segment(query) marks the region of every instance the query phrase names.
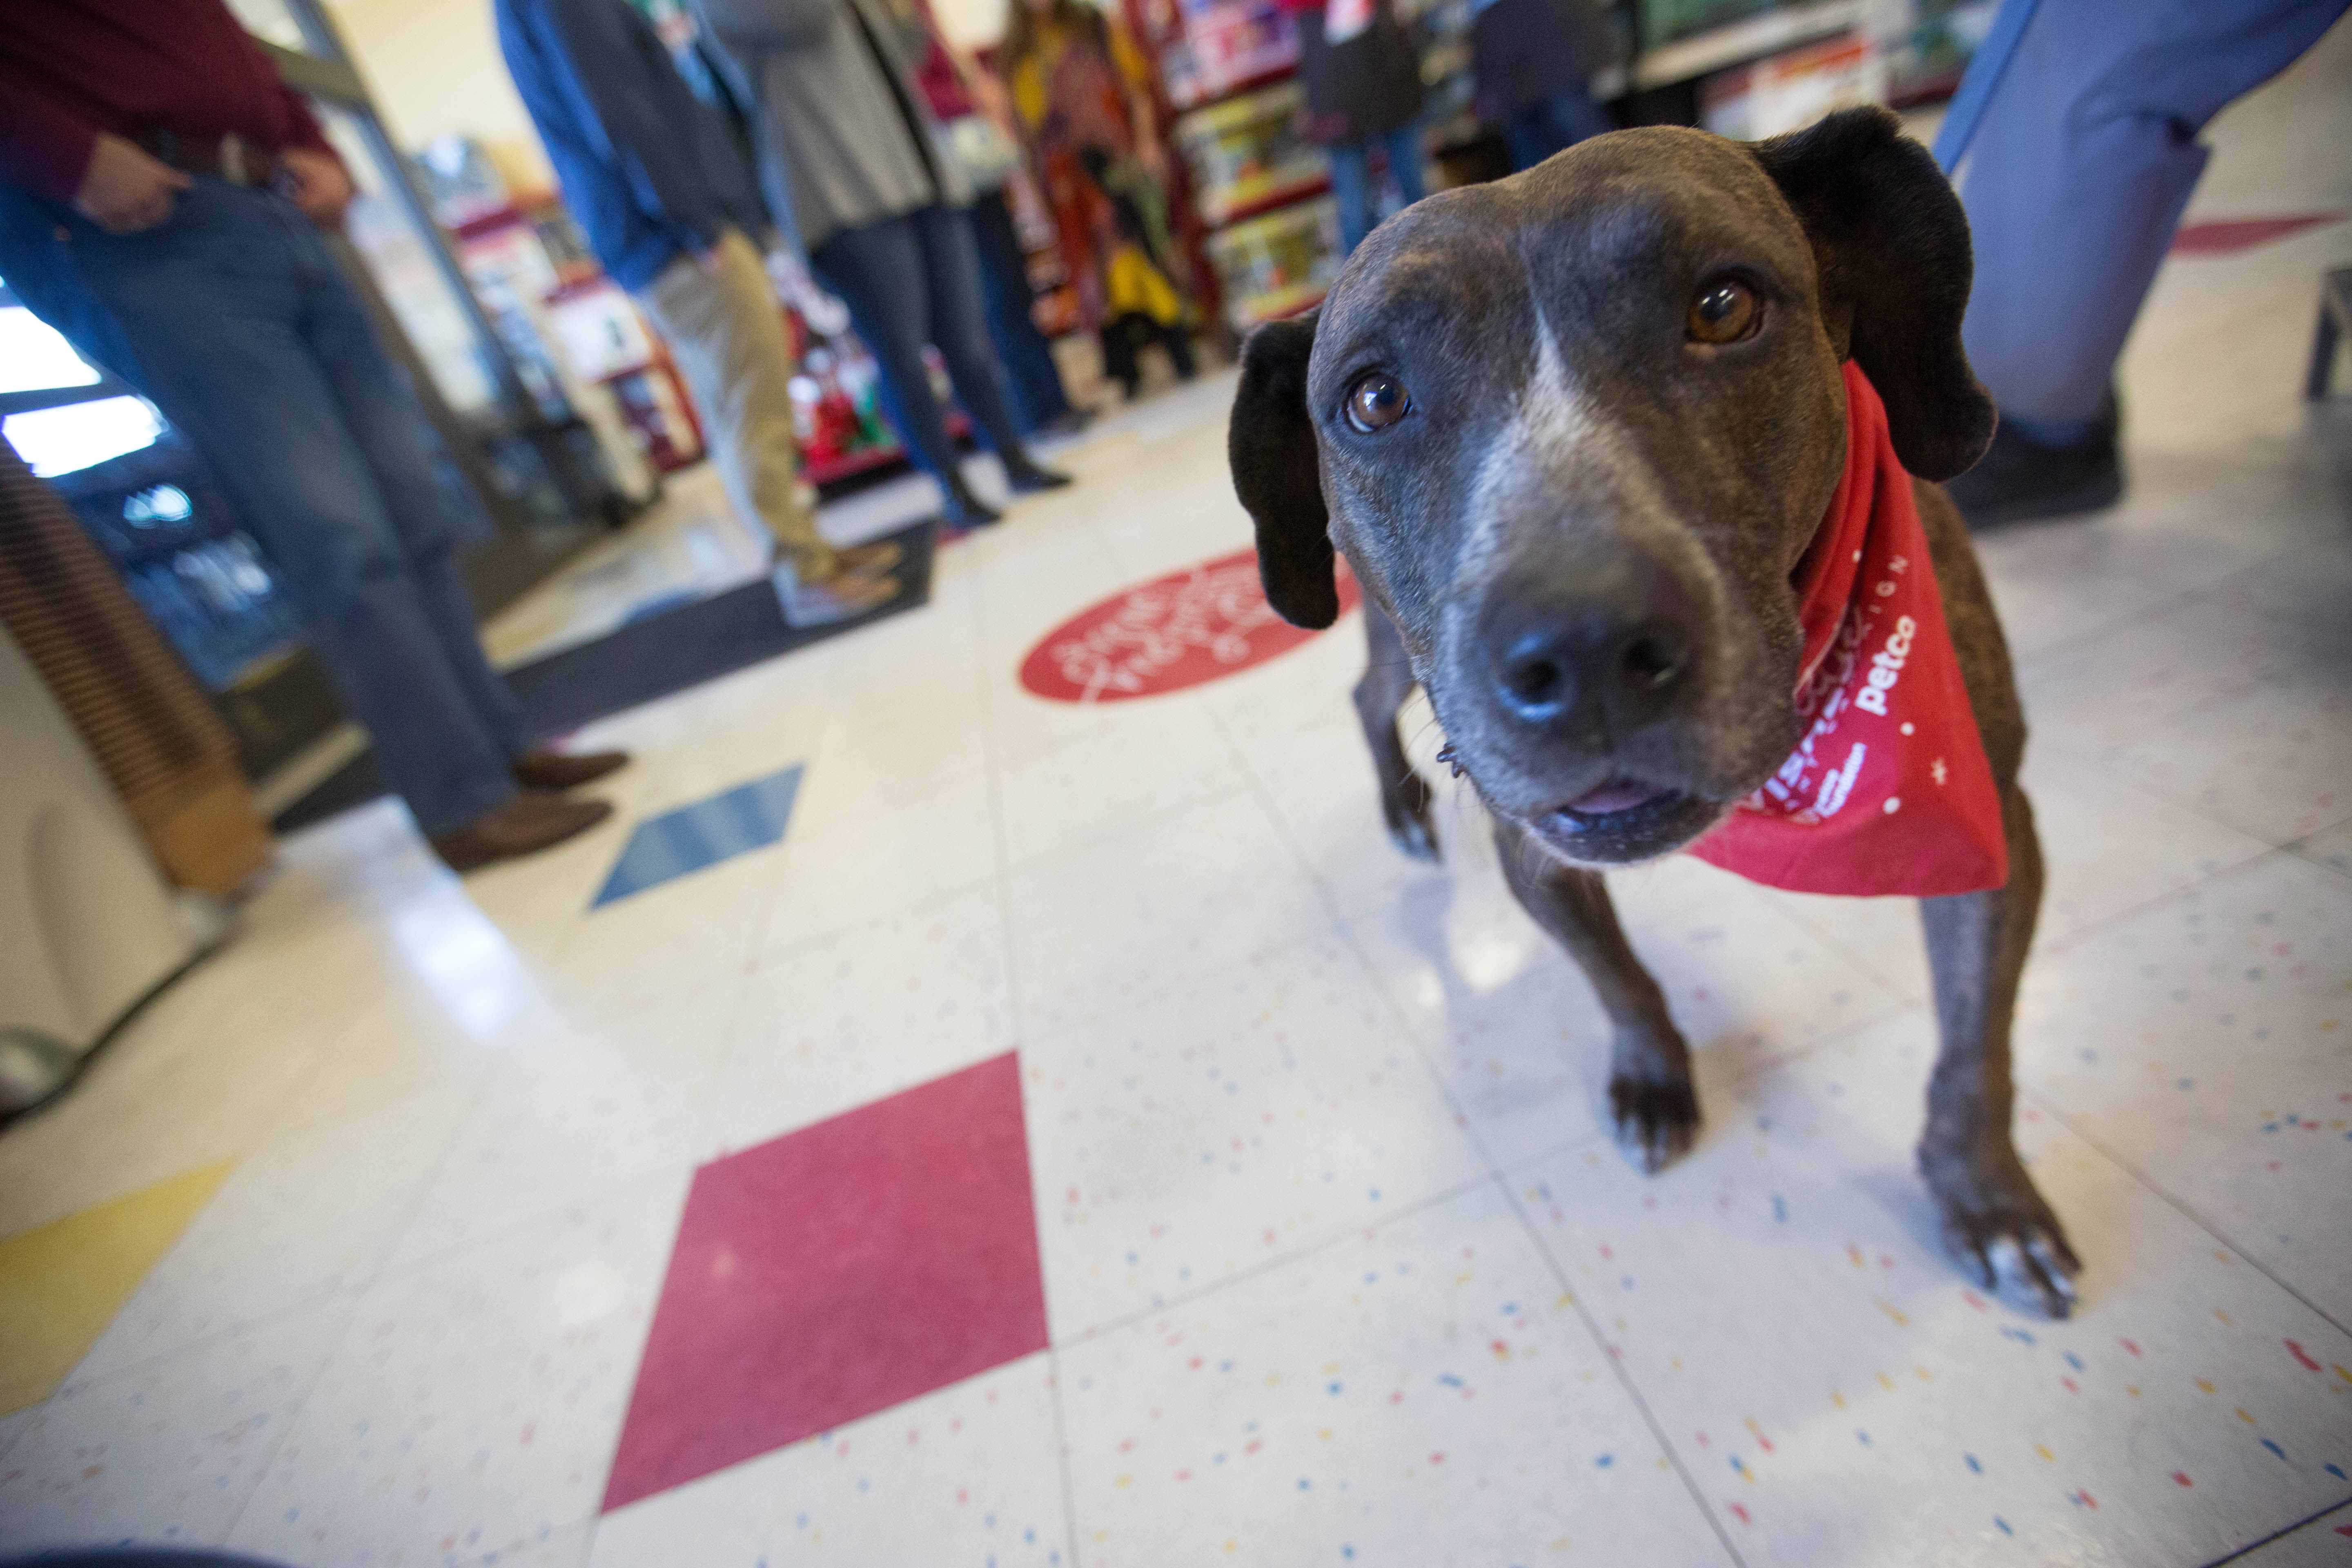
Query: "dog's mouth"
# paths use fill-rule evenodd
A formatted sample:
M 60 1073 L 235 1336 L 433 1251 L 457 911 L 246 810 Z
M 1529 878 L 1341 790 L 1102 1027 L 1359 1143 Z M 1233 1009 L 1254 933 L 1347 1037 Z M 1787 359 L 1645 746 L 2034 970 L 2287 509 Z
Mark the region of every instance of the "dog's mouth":
M 1691 794 L 1635 778 L 1613 778 L 1558 807 L 1536 816 L 1530 823 L 1541 837 L 1569 858 L 1578 861 L 1619 864 L 1650 858 L 1679 847 L 1710 826 L 1720 808 L 1714 803 Z

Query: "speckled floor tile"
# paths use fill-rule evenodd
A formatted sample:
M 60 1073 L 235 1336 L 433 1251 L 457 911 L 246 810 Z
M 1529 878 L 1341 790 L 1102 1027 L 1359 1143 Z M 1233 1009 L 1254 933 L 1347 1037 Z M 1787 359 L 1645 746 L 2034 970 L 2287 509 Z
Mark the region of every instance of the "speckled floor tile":
M 1587 1151 L 1518 1170 L 1514 1188 L 1748 1564 L 2064 1563 L 2196 1568 L 2352 1490 L 2352 1340 L 2057 1122 L 2028 1107 L 2019 1121 L 2019 1148 L 2086 1265 L 2076 1316 L 2054 1324 L 1972 1288 L 1941 1250 L 1932 1205 L 1911 1166 L 1934 1035 L 1928 1019 L 1911 1014 L 1775 1068 L 1743 1088 L 1691 1159 L 1654 1179 Z
M 383 1277 L 366 1292 L 231 1539 L 236 1550 L 320 1568 L 341 1564 L 451 1563 L 524 1544 L 594 1515 L 687 1184 L 683 1171 Z
M 704 1151 L 709 1106 L 746 980 L 713 980 L 640 1009 L 570 1029 L 504 1062 L 462 1117 L 429 1185 L 418 1195 L 390 1260 L 394 1268 L 441 1253 L 656 1174 L 682 1172 Z
M 1329 931 L 1329 915 L 1312 878 L 1255 798 L 1238 794 L 1182 809 L 1121 835 L 1014 870 L 1006 879 L 1022 1029 L 1057 1028 L 1108 1016 L 1175 981 Z
M 2090 1137 L 2202 1217 L 2340 1322 L 2352 1323 L 2352 1215 L 2343 1199 L 2352 1189 L 2352 880 L 2290 856 L 2274 854 L 2179 893 L 2065 950 L 2063 961 L 2029 966 L 2019 1031 L 2020 1076 Z
M 112 1376 L 79 1383 L 27 1414 L 0 1465 L 0 1551 L 112 1543 L 129 1540 L 190 1547 L 220 1545 L 243 1512 L 353 1312 L 354 1297 L 337 1296 L 173 1352 Z
M 994 885 L 931 899 L 894 917 L 843 927 L 831 937 L 788 947 L 756 967 L 745 984 L 704 1140 L 706 1155 L 744 1148 L 998 1054 L 1014 1045 L 1009 958 L 1002 898 Z
M 1593 1560 L 1679 1567 L 1732 1561 L 1517 1216 L 1490 1184 L 1062 1352 L 1062 1372 L 1072 1491 L 1082 1568 L 1170 1563 L 1515 1563 Z
M 1484 1176 L 1486 1168 L 1395 1016 L 1354 956 L 1335 944 L 1304 942 L 1167 987 L 1114 1023 L 1044 1035 L 1024 1045 L 1022 1059 L 1051 1328 L 1058 1340 L 1212 1288 L 1224 1279 Z
M 438 1170 L 467 1103 L 462 1090 L 428 1092 L 268 1147 L 240 1163 L 201 1215 L 142 1283 L 67 1383 L 69 1389 L 221 1332 L 372 1281 L 414 1214 L 419 1196 Z

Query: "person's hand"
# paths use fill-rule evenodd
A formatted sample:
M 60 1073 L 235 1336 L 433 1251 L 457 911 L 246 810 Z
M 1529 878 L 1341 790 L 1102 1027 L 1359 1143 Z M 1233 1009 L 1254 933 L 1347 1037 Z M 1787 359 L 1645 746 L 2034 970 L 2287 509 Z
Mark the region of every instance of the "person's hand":
M 155 226 L 171 217 L 179 194 L 192 185 L 192 176 L 158 160 L 124 137 L 110 132 L 100 132 L 83 179 L 71 202 L 73 207 L 110 234 L 127 235 Z
M 296 147 L 286 150 L 278 155 L 281 193 L 320 228 L 338 229 L 355 194 L 352 179 L 339 158 L 315 149 Z

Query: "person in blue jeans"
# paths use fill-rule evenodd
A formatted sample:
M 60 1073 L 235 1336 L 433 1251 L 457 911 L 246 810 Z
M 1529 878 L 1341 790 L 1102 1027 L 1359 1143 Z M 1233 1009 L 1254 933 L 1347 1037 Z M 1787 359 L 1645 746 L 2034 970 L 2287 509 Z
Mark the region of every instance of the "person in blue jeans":
M 954 528 L 995 523 L 1001 515 L 971 490 L 922 358 L 925 343 L 937 347 L 960 402 L 1002 463 L 1008 488 L 1015 497 L 1062 488 L 1070 479 L 1036 463 L 1024 445 L 986 327 L 968 179 L 940 148 L 938 126 L 910 74 L 930 42 L 919 16 L 879 0 L 696 0 L 695 14 L 728 56 L 752 95 L 763 192 L 779 227 L 804 247 L 814 276 L 846 306 L 858 336 L 876 357 L 883 410 L 942 491 L 944 520 Z
M 1427 195 L 1422 121 L 1423 93 L 1418 50 L 1388 0 L 1332 0 L 1328 5 L 1310 2 L 1303 6 L 1290 5 L 1297 16 L 1307 135 L 1327 148 L 1344 254 L 1351 254 L 1379 220 L 1377 194 L 1370 160 L 1375 148 L 1381 152 L 1404 206 Z
M 1471 46 L 1475 113 L 1503 137 L 1512 173 L 1524 172 L 1576 142 L 1615 129 L 1611 119 L 1591 96 L 1590 80 L 1604 57 L 1606 38 L 1590 0 L 1472 0 Z
M 288 585 L 312 647 L 351 717 L 369 731 L 377 766 L 445 861 L 459 871 L 552 845 L 596 825 L 611 807 L 556 793 L 623 765 L 622 753 L 568 757 L 531 748 L 513 700 L 483 656 L 457 557 L 464 522 L 436 471 L 429 429 L 325 239 L 354 194 L 348 174 L 304 105 L 218 0 L 14 0 L 0 35 L 0 276 L 36 314 L 152 401 L 195 447 Z
M 2008 0 L 1969 65 L 1937 139 L 1936 156 L 1956 181 L 1970 225 L 1976 274 L 1962 335 L 1970 364 L 2000 406 L 2000 423 L 1987 457 L 1948 487 L 1969 524 L 1979 527 L 2082 512 L 2113 503 L 2123 490 L 2114 368 L 2209 156 L 2197 135 L 2225 105 L 2286 68 L 2346 13 L 2348 0 L 2214 0 L 2206 4 L 2128 0 Z M 2341 157 L 2341 149 L 2312 148 L 2310 157 Z

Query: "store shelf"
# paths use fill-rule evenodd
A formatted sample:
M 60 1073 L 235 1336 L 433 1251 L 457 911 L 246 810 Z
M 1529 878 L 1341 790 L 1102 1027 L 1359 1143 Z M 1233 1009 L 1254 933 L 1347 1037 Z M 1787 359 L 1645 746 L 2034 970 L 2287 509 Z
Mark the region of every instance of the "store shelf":
M 1251 186 L 1234 186 L 1216 201 L 1204 196 L 1201 204 L 1202 218 L 1215 229 L 1261 216 L 1294 203 L 1326 194 L 1329 188 L 1328 173 L 1319 170 L 1312 174 L 1279 182 L 1268 182 Z
M 1239 330 L 1245 331 L 1270 321 L 1286 319 L 1301 314 L 1320 303 L 1328 290 L 1327 284 L 1313 282 L 1252 297 L 1234 308 L 1233 320 Z
M 825 459 L 808 463 L 803 476 L 809 484 L 821 488 L 907 461 L 905 449 L 894 443 L 888 445 L 869 447 Z
M 1632 84 L 1635 89 L 1647 89 L 1679 82 L 1853 28 L 1863 21 L 1868 0 L 1814 0 L 1811 4 L 1784 6 L 1643 51 L 1633 67 Z

